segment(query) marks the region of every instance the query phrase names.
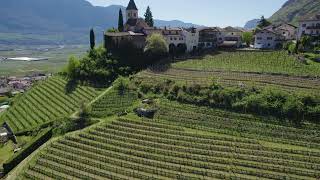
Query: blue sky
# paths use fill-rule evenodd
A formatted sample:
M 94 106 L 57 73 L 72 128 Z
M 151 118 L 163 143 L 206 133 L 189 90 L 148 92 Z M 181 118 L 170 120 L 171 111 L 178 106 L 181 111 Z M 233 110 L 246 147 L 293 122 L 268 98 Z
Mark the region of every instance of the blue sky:
M 223 27 L 231 25 L 232 26 L 242 26 L 249 20 L 255 18 L 259 18 L 263 15 L 268 18 L 281 7 L 287 0 L 135 0 L 136 3 L 139 9 L 139 15 L 142 17 L 147 6 L 150 5 L 154 18 L 164 20 L 175 20 L 175 19 L 196 24 L 210 26 L 219 26 Z M 89 0 L 93 5 L 100 6 L 106 6 L 115 4 L 127 6 L 129 0 Z

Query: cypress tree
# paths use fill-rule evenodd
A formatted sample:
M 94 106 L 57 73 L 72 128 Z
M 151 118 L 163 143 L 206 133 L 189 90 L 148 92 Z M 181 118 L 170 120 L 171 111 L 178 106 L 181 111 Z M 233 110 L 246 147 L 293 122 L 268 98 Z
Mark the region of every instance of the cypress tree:
M 152 13 L 150 8 L 148 5 L 146 12 L 144 16 L 145 16 L 145 22 L 151 27 L 155 26 L 154 25 L 154 22 Z
M 118 27 L 119 32 L 123 32 L 124 30 L 124 24 L 123 20 L 124 22 L 123 17 L 122 11 L 120 8 L 119 12 Z
M 93 28 L 90 30 L 90 45 L 91 49 L 94 49 L 95 45 L 95 36 Z

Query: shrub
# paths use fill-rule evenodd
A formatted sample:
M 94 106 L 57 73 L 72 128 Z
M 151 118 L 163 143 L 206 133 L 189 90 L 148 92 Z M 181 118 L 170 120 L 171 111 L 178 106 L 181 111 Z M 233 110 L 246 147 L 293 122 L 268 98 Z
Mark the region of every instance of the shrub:
M 23 150 L 16 154 L 4 163 L 3 166 L 4 172 L 7 173 L 10 171 L 28 156 L 34 151 L 47 141 L 52 137 L 52 129 L 50 128 L 48 128 L 44 130 L 39 134 L 30 142 L 28 144 Z

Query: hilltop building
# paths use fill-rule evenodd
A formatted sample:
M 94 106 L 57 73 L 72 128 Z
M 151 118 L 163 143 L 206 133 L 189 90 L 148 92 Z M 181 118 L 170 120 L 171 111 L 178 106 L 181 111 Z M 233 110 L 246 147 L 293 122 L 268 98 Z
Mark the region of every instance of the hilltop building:
M 124 32 L 106 32 L 104 36 L 105 47 L 111 50 L 111 51 L 125 46 L 132 45 L 136 48 L 138 49 L 142 49 L 145 47 L 146 39 L 146 35 L 145 35 L 143 30 L 149 27 L 145 21 L 141 18 L 139 18 L 138 11 L 138 9 L 134 1 L 135 0 L 130 0 L 128 5 L 126 9 L 126 22 L 124 25 Z
M 320 14 L 318 14 L 312 17 L 304 18 L 299 21 L 299 27 L 297 35 L 297 39 L 300 40 L 302 36 L 306 35 L 309 36 L 320 36 Z
M 149 27 L 143 18 L 139 18 L 139 12 L 134 0 L 130 0 L 128 5 L 126 9 L 126 22 L 124 25 L 124 32 L 106 32 L 104 36 L 105 47 L 111 51 L 119 49 L 119 48 L 128 46 L 129 44 L 133 46 L 138 49 L 143 49 L 146 44 L 146 40 L 147 36 L 152 35 L 150 34 L 158 33 L 163 35 L 167 43 L 169 48 L 185 47 L 188 52 L 190 52 L 198 48 L 199 38 L 199 33 L 196 28 L 191 28 L 187 29 L 179 28 L 163 27 L 165 28 Z
M 280 24 L 276 25 L 271 25 L 264 28 L 256 31 L 255 36 L 255 42 L 254 47 L 258 49 L 274 49 L 281 48 L 284 42 L 291 41 L 295 39 L 297 31 L 297 27 L 293 25 L 285 23 Z

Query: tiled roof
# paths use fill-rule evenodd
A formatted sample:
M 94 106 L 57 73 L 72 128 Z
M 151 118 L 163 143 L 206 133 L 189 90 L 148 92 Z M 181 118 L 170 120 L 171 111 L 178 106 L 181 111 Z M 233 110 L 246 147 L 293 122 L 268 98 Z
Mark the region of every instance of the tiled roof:
M 128 19 L 126 23 L 126 25 L 132 26 L 136 26 L 137 24 L 141 24 L 145 27 L 149 27 L 148 26 L 145 21 L 144 19 L 140 18 L 136 19 Z
M 130 1 L 126 9 L 127 10 L 138 10 L 136 5 L 134 1 L 135 0 L 130 0 Z
M 228 32 L 244 32 L 236 28 L 229 26 L 225 28 L 223 28 L 223 31 Z

